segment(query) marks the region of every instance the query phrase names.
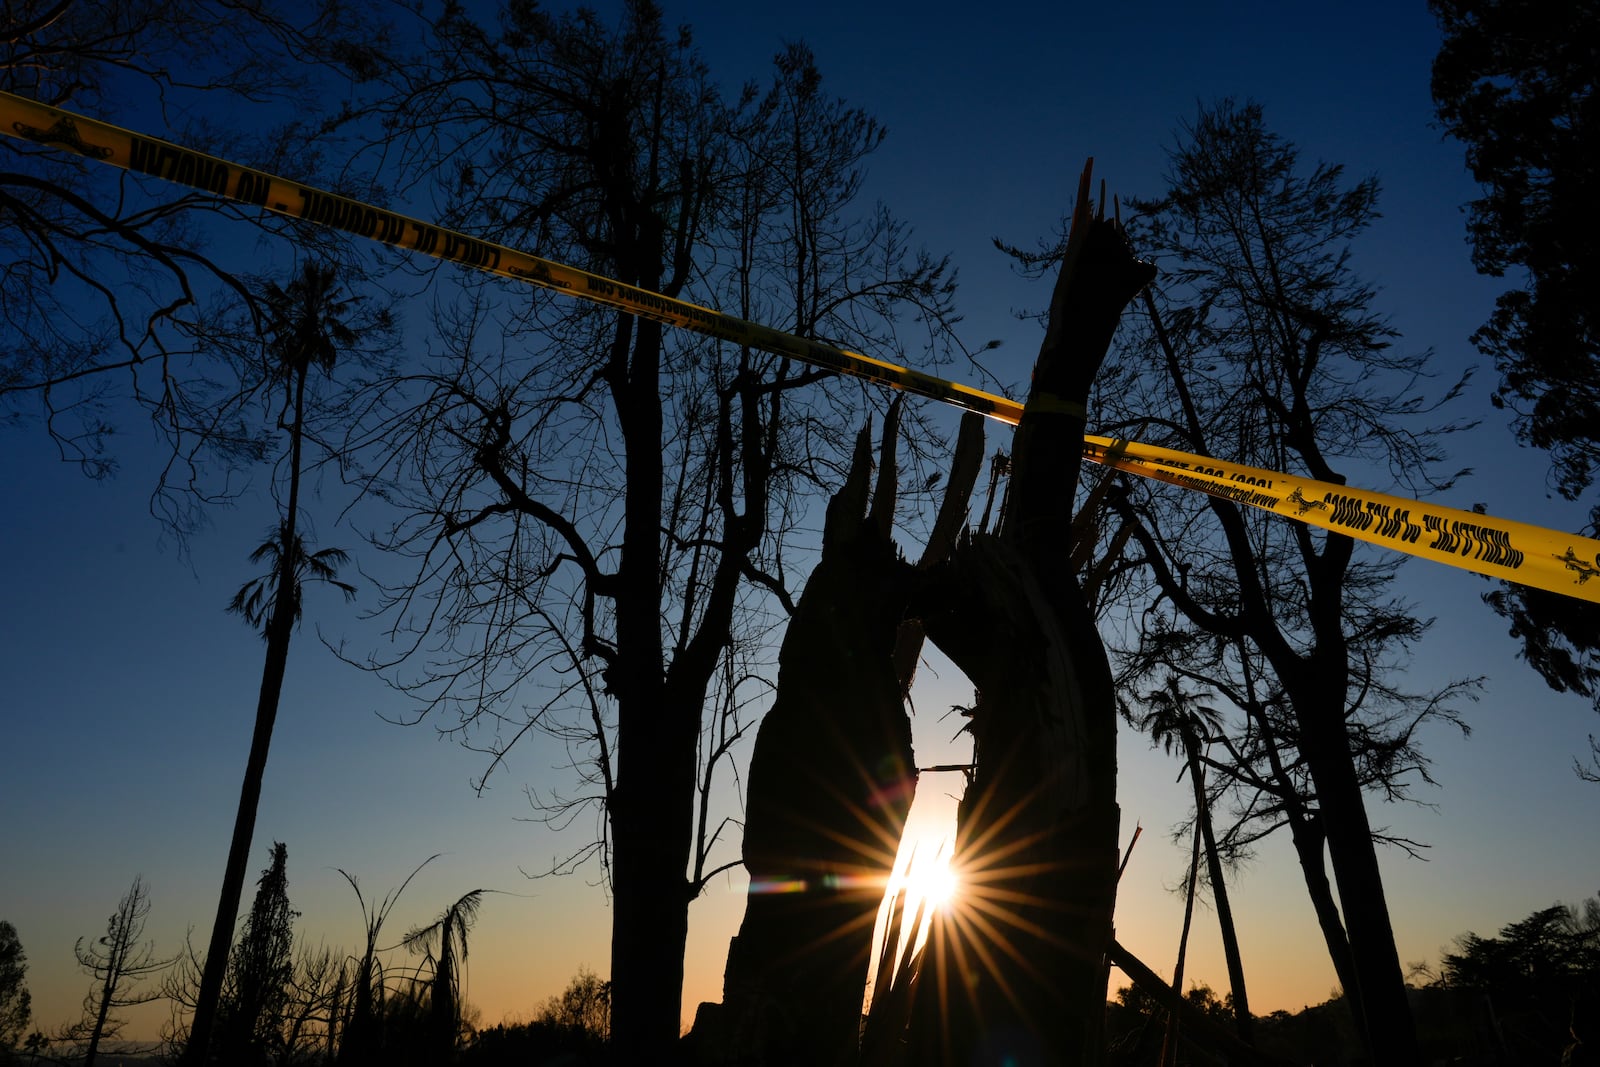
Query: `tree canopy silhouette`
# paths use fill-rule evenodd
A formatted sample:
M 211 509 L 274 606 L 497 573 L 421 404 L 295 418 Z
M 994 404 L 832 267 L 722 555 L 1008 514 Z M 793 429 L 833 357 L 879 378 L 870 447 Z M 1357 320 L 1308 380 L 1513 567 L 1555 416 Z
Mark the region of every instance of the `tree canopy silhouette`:
M 1249 798 L 1276 797 L 1267 825 L 1289 825 L 1330 951 L 1376 1062 L 1413 1062 L 1415 1041 L 1363 790 L 1370 785 L 1400 797 L 1409 776 L 1427 773 L 1416 733 L 1428 720 L 1458 721 L 1445 694 L 1408 694 L 1395 667 L 1428 625 L 1388 591 L 1399 559 L 1356 550 L 1351 539 L 1241 507 L 1229 500 L 1132 482 L 1111 498 L 1147 584 L 1129 583 L 1120 594 L 1135 637 L 1117 652 L 1119 681 L 1127 688 L 1172 676 L 1202 684 L 1241 710 L 1231 754 Z M 1417 391 L 1428 371 L 1428 355 L 1396 352 L 1394 332 L 1373 309 L 1375 290 L 1350 270 L 1348 245 L 1375 218 L 1378 184 L 1371 178 L 1348 183 L 1339 165 L 1303 165 L 1295 146 L 1269 130 L 1259 105 L 1224 101 L 1203 108 L 1169 154 L 1168 192 L 1158 198 L 1132 201 L 1131 238 L 1163 271 L 1108 367 L 1099 392 L 1109 433 L 1341 484 L 1347 470 L 1396 479 L 1413 493 L 1443 485 L 1441 435 L 1454 427 L 1428 424 L 1438 404 Z M 1324 846 L 1339 889 L 1337 909 L 1325 873 Z
M 31 1019 L 31 994 L 26 983 L 27 958 L 13 924 L 0 919 L 0 1052 L 9 1052 L 22 1037 Z
M 73 951 L 80 967 L 95 980 L 83 1003 L 83 1017 L 61 1034 L 82 1049 L 84 1067 L 94 1066 L 102 1043 L 115 1039 L 127 1021 L 117 1014 L 121 1009 L 154 1001 L 163 995 L 159 987 L 139 987 L 144 978 L 167 969 L 173 959 L 156 957 L 154 943 L 143 941 L 145 925 L 151 906 L 147 888 L 141 876 L 136 876 L 107 923 L 106 934 L 88 944 L 80 937 Z
M 1600 137 L 1594 56 L 1600 45 L 1600 11 L 1591 4 L 1545 4 L 1532 0 L 1429 0 L 1445 37 L 1432 69 L 1432 93 L 1445 131 L 1465 145 L 1467 166 L 1485 194 L 1468 206 L 1468 233 L 1479 272 L 1519 282 L 1498 297 L 1489 320 L 1472 335 L 1475 345 L 1494 360 L 1502 379 L 1491 400 L 1511 412 L 1518 439 L 1549 452 L 1555 488 L 1569 500 L 1585 499 L 1600 465 L 1600 312 L 1593 295 L 1600 286 L 1600 223 L 1592 206 L 1600 183 Z M 1510 625 L 1526 661 L 1555 689 L 1589 697 L 1600 712 L 1600 605 L 1506 582 L 1484 598 Z M 1594 761 L 1583 775 L 1600 781 L 1600 743 L 1591 738 Z M 1586 536 L 1600 531 L 1600 500 L 1592 500 Z M 1573 565 L 1600 568 L 1599 559 Z
M 259 294 L 207 242 L 232 226 L 296 237 L 333 256 L 346 244 L 334 231 L 317 231 L 197 192 L 181 193 L 166 184 L 155 197 L 142 195 L 142 181 L 48 146 L 6 137 L 0 143 L 0 309 L 0 405 L 7 418 L 41 424 L 64 461 L 76 463 L 91 477 L 106 477 L 118 467 L 113 437 L 129 417 L 144 416 L 171 455 L 152 499 L 152 511 L 181 538 L 205 521 L 205 505 L 236 491 L 209 474 L 257 460 L 259 440 L 235 434 L 215 411 L 233 392 L 212 336 L 219 304 L 260 314 Z M 52 106 L 82 109 L 115 123 L 146 101 L 158 100 L 165 116 L 186 116 L 189 139 L 225 156 L 304 176 L 315 171 L 321 159 L 304 127 L 317 121 L 319 82 L 328 75 L 363 79 L 376 71 L 387 34 L 369 6 L 334 0 L 308 14 L 237 0 L 21 0 L 0 12 L 0 88 Z M 244 102 L 284 101 L 299 118 L 275 130 L 204 121 Z
M 688 908 L 718 865 L 712 854 L 725 821 L 710 816 L 711 779 L 770 692 L 769 627 L 793 600 L 793 549 L 813 491 L 841 468 L 867 396 L 849 383 L 811 389 L 830 375 L 743 347 L 667 330 L 661 322 L 537 293 L 502 302 L 468 278 L 468 294 L 439 319 L 445 353 L 421 374 L 390 382 L 358 432 L 362 478 L 408 511 L 376 540 L 413 560 L 415 580 L 388 590 L 400 646 L 379 668 L 469 743 L 487 733 L 496 762 L 512 741 L 545 730 L 570 745 L 582 775 L 578 787 L 541 791 L 539 801 L 559 823 L 590 811 L 597 831 L 560 869 L 594 858 L 603 862 L 613 898 L 612 977 L 613 1036 L 622 1061 L 666 1059 L 678 1040 Z M 770 86 L 723 100 L 685 30 L 670 29 L 655 4 L 633 0 L 611 26 L 591 11 L 556 14 L 522 1 L 504 4 L 498 26 L 481 25 L 455 6 L 432 26 L 433 43 L 404 74 L 383 118 L 418 182 L 451 175 L 445 219 L 491 238 L 652 291 L 696 300 L 815 339 L 896 354 L 945 340 L 953 286 L 946 264 L 911 250 L 905 228 L 886 212 L 857 206 L 864 159 L 883 137 L 872 118 L 827 94 L 810 52 L 797 45 L 779 53 Z

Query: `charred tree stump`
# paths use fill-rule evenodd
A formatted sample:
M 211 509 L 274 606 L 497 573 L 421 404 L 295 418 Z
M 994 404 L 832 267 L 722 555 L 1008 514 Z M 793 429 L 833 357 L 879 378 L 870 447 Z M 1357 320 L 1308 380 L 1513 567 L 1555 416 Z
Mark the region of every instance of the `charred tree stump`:
M 870 434 L 862 430 L 846 484 L 828 505 L 821 555 L 787 628 L 779 659 L 778 693 L 758 732 L 748 777 L 743 855 L 751 880 L 745 918 L 729 949 L 722 1006 L 702 1005 L 694 1031 L 695 1056 L 703 1063 L 729 1065 L 846 1065 L 856 1061 L 874 924 L 914 794 L 917 775 L 904 700 L 922 633 L 904 615 L 917 574 L 947 556 L 961 527 L 983 449 L 981 417 L 964 419 L 943 505 L 924 554 L 915 568 L 902 559 L 890 535 L 896 494 L 896 448 L 899 402 L 886 416 L 877 483 L 870 496 Z
M 931 640 L 965 671 L 979 692 L 970 727 L 975 743 L 975 766 L 959 809 L 955 863 L 962 885 L 958 906 L 937 918 L 919 986 L 907 1063 L 1091 1064 L 1102 1060 L 1106 954 L 1110 946 L 1118 858 L 1115 731 L 1117 717 L 1109 666 L 1088 605 L 1073 573 L 1067 552 L 1086 421 L 1085 402 L 1124 307 L 1154 277 L 1154 268 L 1135 259 L 1118 224 L 1090 211 L 1086 170 L 1027 405 L 1016 435 L 1008 510 L 998 536 L 975 535 L 962 544 L 920 597 L 917 608 Z
M 891 658 L 912 575 L 889 536 L 894 503 L 894 413 L 885 430 L 885 459 L 869 513 L 870 438 L 863 430 L 846 484 L 828 505 L 822 553 L 790 621 L 780 653 L 777 697 L 758 730 L 748 778 L 743 854 L 751 881 L 745 918 L 729 950 L 718 1038 L 706 1038 L 706 1060 L 763 1066 L 853 1063 L 874 921 L 914 792 L 916 777 L 910 728 Z

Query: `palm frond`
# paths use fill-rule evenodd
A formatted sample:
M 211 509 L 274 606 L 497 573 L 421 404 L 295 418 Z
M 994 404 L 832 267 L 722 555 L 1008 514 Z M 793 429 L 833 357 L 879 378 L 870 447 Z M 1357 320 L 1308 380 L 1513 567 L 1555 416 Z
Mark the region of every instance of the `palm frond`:
M 250 580 L 238 590 L 227 606 L 227 612 L 242 616 L 251 626 L 262 630 L 264 637 L 266 625 L 274 612 L 281 580 L 285 541 L 289 539 L 285 523 L 280 523 L 272 535 L 252 552 L 248 559 L 255 564 L 269 564 L 266 573 Z M 356 587 L 337 578 L 338 568 L 349 563 L 349 554 L 334 546 L 310 554 L 303 537 L 295 534 L 288 554 L 293 563 L 293 585 L 290 591 L 293 620 L 299 622 L 303 614 L 302 593 L 304 582 L 317 582 L 338 588 L 347 601 L 354 599 Z

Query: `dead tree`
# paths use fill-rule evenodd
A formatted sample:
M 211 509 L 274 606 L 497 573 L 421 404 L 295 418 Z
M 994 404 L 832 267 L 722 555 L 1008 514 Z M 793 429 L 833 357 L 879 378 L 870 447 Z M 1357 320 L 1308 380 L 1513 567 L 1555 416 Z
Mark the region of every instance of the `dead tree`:
M 143 979 L 170 966 L 173 958 L 155 958 L 154 943 L 142 941 L 146 919 L 151 907 L 147 887 L 138 874 L 108 921 L 106 934 L 86 946 L 84 938 L 77 940 L 74 951 L 79 966 L 94 979 L 94 986 L 84 998 L 82 1020 L 64 1028 L 59 1036 L 78 1045 L 82 1050 L 84 1067 L 93 1067 L 102 1042 L 109 1042 L 118 1038 L 126 1021 L 117 1014 L 121 1009 L 151 1002 L 161 997 L 159 989 L 136 988 Z
M 874 924 L 918 779 L 903 696 L 921 636 L 904 632 L 904 612 L 919 570 L 903 560 L 891 536 L 896 490 L 897 400 L 886 419 L 876 488 L 871 487 L 870 432 L 862 430 L 845 485 L 828 504 L 821 556 L 790 621 L 780 653 L 777 696 L 758 733 L 748 777 L 743 856 L 751 881 L 745 918 L 730 947 L 721 1009 L 702 1012 L 695 1028 L 704 1062 L 774 1065 L 847 1064 L 855 1061 Z M 978 418 L 964 422 L 955 467 L 923 563 L 947 553 L 961 524 L 983 447 Z
M 697 1028 L 703 1058 L 720 1064 L 847 1063 L 854 1060 L 872 924 L 916 781 L 901 690 L 919 623 L 980 690 L 972 721 L 976 762 L 959 814 L 956 861 L 964 880 L 964 905 L 935 925 L 935 946 L 913 1023 L 907 1063 L 961 1063 L 1006 1056 L 1028 1063 L 1085 1063 L 1099 1059 L 1118 852 L 1115 759 L 1116 708 L 1107 660 L 1067 552 L 1085 424 L 1084 403 L 1123 308 L 1154 274 L 1134 258 L 1118 224 L 1089 211 L 1086 173 L 1025 416 L 1017 432 L 1011 501 L 1000 533 L 967 537 L 950 560 L 922 573 L 901 561 L 888 534 L 893 498 L 892 442 L 868 510 L 869 438 L 861 436 L 848 482 L 828 507 L 823 554 L 794 615 L 780 657 L 778 698 L 761 727 L 751 765 L 744 852 L 752 883 L 745 921 L 731 949 L 718 1022 Z
M 909 1062 L 963 1064 L 978 1062 L 1081 1064 L 1101 1059 L 1107 952 L 1111 943 L 1118 851 L 1115 732 L 1117 713 L 1106 655 L 1067 552 L 1086 421 L 1086 399 L 1124 307 L 1154 277 L 1154 268 L 1136 259 L 1118 223 L 1091 211 L 1085 172 L 1025 412 L 1016 434 L 1009 506 L 997 535 L 972 535 L 934 576 L 916 607 L 931 640 L 965 672 L 979 693 L 971 718 L 976 763 L 958 812 L 955 864 L 963 886 L 959 906 L 937 917 L 913 1021 Z

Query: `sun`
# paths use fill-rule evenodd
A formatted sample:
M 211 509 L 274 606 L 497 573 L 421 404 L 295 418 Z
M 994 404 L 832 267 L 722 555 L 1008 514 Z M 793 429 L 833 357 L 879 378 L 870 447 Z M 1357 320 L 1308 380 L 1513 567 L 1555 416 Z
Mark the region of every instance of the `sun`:
M 880 908 L 874 938 L 873 968 L 875 975 L 881 964 L 890 968 L 893 975 L 927 942 L 937 913 L 954 910 L 960 903 L 960 878 L 951 865 L 952 845 L 948 837 L 908 833 L 887 884 L 883 903 Z M 883 980 L 879 975 L 870 989 Z
M 905 882 L 912 907 L 918 901 L 924 902 L 929 910 L 946 908 L 955 897 L 959 888 L 959 878 L 950 865 L 950 853 L 946 850 L 940 850 L 933 859 L 925 861 L 919 856 L 914 859 L 905 877 Z

